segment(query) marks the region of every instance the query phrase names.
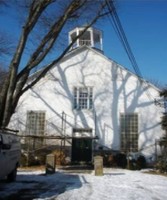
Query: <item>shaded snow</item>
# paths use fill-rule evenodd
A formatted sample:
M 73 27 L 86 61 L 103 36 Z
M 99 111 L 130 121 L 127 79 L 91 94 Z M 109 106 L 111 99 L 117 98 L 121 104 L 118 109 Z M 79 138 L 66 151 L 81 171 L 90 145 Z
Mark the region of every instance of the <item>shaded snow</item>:
M 31 172 L 23 171 L 18 172 L 17 182 L 8 184 L 4 182 L 0 182 L 0 199 L 8 199 L 17 200 L 21 199 L 26 200 L 34 199 L 43 200 L 41 199 L 50 200 L 68 200 L 66 199 L 75 200 L 110 200 L 108 199 L 117 200 L 163 200 L 167 199 L 167 194 L 166 190 L 167 186 L 167 177 L 163 176 L 147 174 L 140 171 L 132 171 L 120 169 L 104 169 L 104 176 L 95 176 L 93 171 L 91 174 L 74 174 L 66 173 L 63 171 L 58 171 L 53 175 L 49 175 L 45 176 L 44 172 L 40 171 Z

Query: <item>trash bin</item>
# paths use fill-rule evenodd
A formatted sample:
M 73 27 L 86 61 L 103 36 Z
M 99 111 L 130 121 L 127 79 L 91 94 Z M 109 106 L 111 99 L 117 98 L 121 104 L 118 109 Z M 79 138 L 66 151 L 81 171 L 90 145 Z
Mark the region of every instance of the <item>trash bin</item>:
M 94 164 L 95 176 L 102 176 L 103 174 L 103 157 L 101 156 L 95 156 L 94 159 Z
M 51 154 L 48 154 L 46 157 L 46 174 L 51 174 L 55 173 L 55 155 Z

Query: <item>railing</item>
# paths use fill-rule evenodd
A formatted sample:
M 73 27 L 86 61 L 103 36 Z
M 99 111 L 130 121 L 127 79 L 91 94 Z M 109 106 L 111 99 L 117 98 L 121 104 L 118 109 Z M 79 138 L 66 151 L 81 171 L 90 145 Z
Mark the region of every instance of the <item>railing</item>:
M 91 40 L 79 40 L 79 45 L 82 46 L 84 45 L 91 46 Z

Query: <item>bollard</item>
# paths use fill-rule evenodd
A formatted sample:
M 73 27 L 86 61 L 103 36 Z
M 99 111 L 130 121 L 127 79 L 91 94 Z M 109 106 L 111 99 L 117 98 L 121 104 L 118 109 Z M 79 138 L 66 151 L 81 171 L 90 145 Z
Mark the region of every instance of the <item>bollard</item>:
M 55 155 L 51 154 L 48 154 L 46 157 L 46 174 L 51 174 L 55 173 Z
M 103 174 L 103 157 L 101 156 L 95 156 L 94 158 L 94 162 L 95 176 L 102 176 Z

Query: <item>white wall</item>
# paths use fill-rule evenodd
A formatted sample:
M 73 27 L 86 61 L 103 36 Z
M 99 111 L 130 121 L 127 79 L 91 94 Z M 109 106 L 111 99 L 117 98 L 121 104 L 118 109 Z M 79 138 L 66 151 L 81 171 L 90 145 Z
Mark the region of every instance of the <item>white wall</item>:
M 46 111 L 46 116 L 48 121 L 57 125 L 57 134 L 60 134 L 62 112 L 64 111 L 67 115 L 66 116 L 67 123 L 66 128 L 66 135 L 72 135 L 72 127 L 89 127 L 93 128 L 93 134 L 99 135 L 99 144 L 111 149 L 119 150 L 120 146 L 120 138 L 119 121 L 120 113 L 137 112 L 139 117 L 139 149 L 143 149 L 143 152 L 149 156 L 155 151 L 154 145 L 155 139 L 160 137 L 162 133 L 159 123 L 162 110 L 154 105 L 154 98 L 159 96 L 157 89 L 150 85 L 151 86 L 146 85 L 143 81 L 139 81 L 137 77 L 120 66 L 102 55 L 85 47 L 80 48 L 82 49 L 78 49 L 78 55 L 75 51 L 67 56 L 61 63 L 56 66 L 35 86 L 25 94 L 21 98 L 15 114 L 11 121 L 11 126 L 17 126 L 19 130 L 25 131 L 26 115 L 27 110 L 42 110 Z M 94 108 L 91 110 L 84 110 L 78 111 L 73 109 L 73 88 L 76 86 L 89 86 L 93 87 Z

